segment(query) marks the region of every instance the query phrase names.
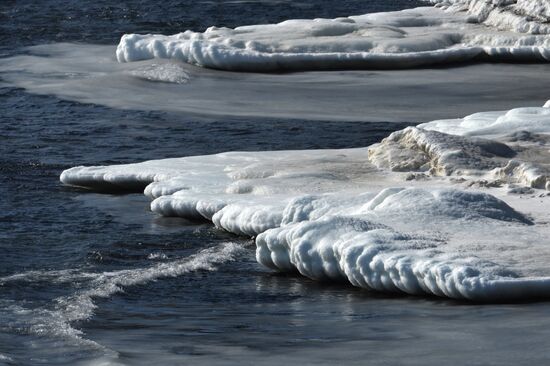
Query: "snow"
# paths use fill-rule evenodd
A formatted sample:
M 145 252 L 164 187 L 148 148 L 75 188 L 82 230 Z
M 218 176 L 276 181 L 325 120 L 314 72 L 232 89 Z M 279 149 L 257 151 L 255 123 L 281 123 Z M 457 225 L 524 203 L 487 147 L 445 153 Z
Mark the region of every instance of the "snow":
M 517 110 L 479 113 L 460 119 L 436 121 L 395 132 L 379 143 L 365 148 L 330 150 L 256 152 L 232 152 L 213 155 L 149 161 L 135 164 L 92 167 L 76 167 L 62 172 L 61 181 L 65 184 L 99 190 L 144 188 L 144 193 L 152 199 L 151 208 L 156 214 L 211 221 L 219 228 L 236 234 L 255 238 L 258 263 L 279 271 L 294 271 L 316 280 L 345 280 L 356 286 L 374 290 L 485 301 L 550 296 L 550 271 L 547 264 L 550 259 L 550 225 L 548 163 L 550 159 L 550 134 L 547 108 L 522 108 Z

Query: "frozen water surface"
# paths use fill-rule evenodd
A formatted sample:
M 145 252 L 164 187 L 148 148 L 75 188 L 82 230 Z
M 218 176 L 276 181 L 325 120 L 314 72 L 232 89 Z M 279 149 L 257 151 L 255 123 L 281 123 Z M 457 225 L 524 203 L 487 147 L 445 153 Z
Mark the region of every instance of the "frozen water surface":
M 305 72 L 278 74 L 236 73 L 205 69 L 170 60 L 160 60 L 120 63 L 115 61 L 115 47 L 71 44 L 55 44 L 28 48 L 25 55 L 0 59 L 0 71 L 4 85 L 20 87 L 32 93 L 51 95 L 78 102 L 98 104 L 116 108 L 161 111 L 184 112 L 192 115 L 306 119 L 311 120 L 389 122 L 423 122 L 434 119 L 451 118 L 484 110 L 497 110 L 515 107 L 542 105 L 548 98 L 541 91 L 550 80 L 546 65 L 480 64 L 448 68 L 381 71 L 353 71 Z

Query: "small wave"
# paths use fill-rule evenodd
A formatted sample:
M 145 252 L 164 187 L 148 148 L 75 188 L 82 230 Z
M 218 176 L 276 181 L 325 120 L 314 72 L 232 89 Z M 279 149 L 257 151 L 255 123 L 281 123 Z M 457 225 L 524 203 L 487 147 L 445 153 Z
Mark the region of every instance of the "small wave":
M 12 282 L 23 281 L 28 283 L 31 282 L 48 281 L 54 283 L 64 283 L 96 278 L 96 274 L 92 273 L 81 272 L 79 269 L 64 269 L 66 270 L 50 271 L 43 271 L 37 270 L 24 272 L 2 277 L 0 277 L 0 286 L 3 286 L 8 283 Z
M 0 355 L 0 361 L 13 361 L 13 359 L 11 357 L 1 354 Z
M 166 254 L 162 253 L 150 253 L 147 258 L 147 259 L 152 260 L 160 260 L 167 259 L 168 257 Z
M 70 343 L 110 352 L 95 342 L 83 338 L 81 330 L 73 328 L 72 323 L 88 319 L 93 315 L 95 307 L 94 298 L 107 298 L 122 291 L 126 287 L 147 283 L 165 277 L 176 277 L 188 273 L 201 270 L 206 271 L 215 271 L 218 265 L 235 260 L 240 253 L 244 252 L 244 247 L 236 243 L 229 242 L 222 245 L 202 250 L 198 253 L 182 259 L 160 263 L 150 267 L 93 274 L 89 273 L 82 274 L 75 270 L 47 272 L 34 271 L 2 278 L 2 282 L 27 280 L 31 281 L 55 278 L 59 276 L 63 282 L 85 278 L 90 281 L 85 288 L 71 295 L 57 298 L 52 308 L 26 308 L 18 304 L 11 302 L 1 304 L 0 311 L 0 316 L 8 321 L 2 326 L 11 331 L 50 338 L 61 338 Z

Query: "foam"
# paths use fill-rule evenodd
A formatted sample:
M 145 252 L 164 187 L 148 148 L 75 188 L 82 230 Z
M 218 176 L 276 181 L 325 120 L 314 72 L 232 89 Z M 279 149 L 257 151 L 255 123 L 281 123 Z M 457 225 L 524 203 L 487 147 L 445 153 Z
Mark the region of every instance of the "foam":
M 378 144 L 365 148 L 329 150 L 253 152 L 237 152 L 151 161 L 135 164 L 100 167 L 76 167 L 62 173 L 61 180 L 66 184 L 98 189 L 108 186 L 133 188 L 139 183 L 150 198 L 152 211 L 160 215 L 212 221 L 219 228 L 239 235 L 255 237 L 258 263 L 282 271 L 296 271 L 315 280 L 345 280 L 357 286 L 380 291 L 395 291 L 418 295 L 424 294 L 483 301 L 550 296 L 550 273 L 546 265 L 549 259 L 550 215 L 548 208 L 548 169 L 550 137 L 546 108 L 522 108 L 514 111 L 480 113 L 460 119 L 433 122 L 395 132 Z M 520 186 L 529 187 L 532 196 L 516 195 Z
M 107 298 L 122 291 L 128 287 L 146 283 L 167 277 L 176 277 L 198 270 L 213 271 L 221 264 L 234 260 L 244 249 L 241 245 L 229 242 L 216 247 L 208 248 L 188 257 L 159 263 L 146 268 L 97 273 L 85 273 L 75 270 L 51 271 L 33 271 L 0 278 L 0 286 L 13 281 L 28 282 L 41 281 L 45 279 L 59 283 L 73 283 L 79 280 L 86 285 L 74 294 L 57 298 L 53 308 L 40 307 L 32 309 L 28 309 L 16 304 L 2 307 L 3 311 L 15 313 L 14 320 L 9 322 L 9 327 L 27 333 L 40 336 L 45 335 L 80 345 L 113 353 L 94 341 L 84 339 L 82 331 L 73 327 L 74 322 L 86 320 L 92 316 L 96 307 L 94 300 L 98 298 Z M 10 314 L 1 314 L 9 320 Z
M 549 38 L 539 33 L 548 33 L 548 28 L 544 23 L 527 21 L 527 16 L 512 15 L 508 12 L 501 12 L 499 7 L 477 0 L 469 2 L 470 9 L 477 17 L 467 15 L 459 11 L 464 2 L 444 7 L 447 11 L 428 7 L 331 19 L 289 20 L 276 24 L 241 26 L 234 29 L 211 27 L 202 33 L 188 30 L 172 36 L 153 34 L 127 34 L 122 36 L 116 52 L 118 62 L 130 62 L 151 59 L 175 59 L 191 64 L 214 69 L 246 71 L 314 70 L 361 68 L 381 69 L 395 69 L 480 60 L 499 61 L 531 61 L 546 62 L 550 59 Z M 522 8 L 535 12 L 535 7 L 523 6 Z M 480 26 L 481 22 L 492 27 Z

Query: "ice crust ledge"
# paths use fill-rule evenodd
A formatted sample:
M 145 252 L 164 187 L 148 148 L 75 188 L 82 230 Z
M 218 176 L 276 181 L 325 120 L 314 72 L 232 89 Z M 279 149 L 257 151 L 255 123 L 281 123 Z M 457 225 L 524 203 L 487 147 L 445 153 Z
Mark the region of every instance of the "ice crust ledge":
M 547 22 L 547 3 L 543 1 L 534 1 L 539 7 L 529 5 L 531 1 L 518 1 L 514 9 L 510 8 L 509 1 L 483 1 L 445 1 L 433 0 L 439 7 L 424 7 L 394 12 L 378 13 L 332 19 L 290 20 L 275 24 L 241 26 L 234 29 L 211 27 L 202 32 L 187 31 L 170 36 L 154 34 L 127 34 L 122 37 L 117 48 L 117 58 L 121 63 L 156 58 L 173 59 L 208 68 L 239 71 L 262 71 L 373 68 L 393 69 L 471 61 L 547 62 L 550 58 L 550 40 Z M 535 18 L 530 14 L 540 10 L 540 16 Z
M 238 234 L 255 238 L 257 262 L 275 270 L 298 272 L 312 279 L 346 281 L 363 288 L 420 295 L 425 294 L 480 301 L 550 297 L 550 195 L 550 108 L 521 108 L 508 111 L 479 113 L 460 119 L 436 121 L 395 132 L 378 144 L 358 149 L 262 152 L 234 152 L 212 155 L 148 161 L 136 164 L 90 167 L 77 167 L 64 171 L 60 178 L 64 184 L 94 189 L 128 189 L 145 188 L 145 194 L 152 199 L 151 208 L 156 214 L 212 221 L 217 227 Z

